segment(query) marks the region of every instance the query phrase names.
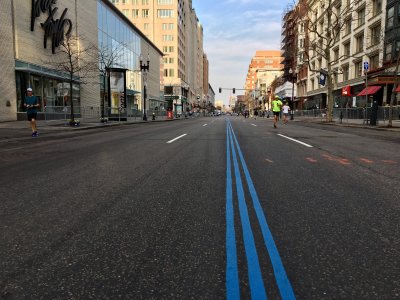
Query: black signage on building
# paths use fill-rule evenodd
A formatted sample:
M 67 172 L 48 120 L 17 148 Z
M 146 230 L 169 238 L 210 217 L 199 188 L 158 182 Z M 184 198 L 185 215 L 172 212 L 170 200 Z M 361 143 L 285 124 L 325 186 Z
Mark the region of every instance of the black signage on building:
M 55 20 L 53 20 L 58 8 L 52 6 L 56 4 L 57 0 L 32 0 L 31 23 L 31 31 L 34 31 L 35 23 L 36 18 L 40 16 L 43 13 L 47 12 L 48 16 L 45 22 L 41 23 L 41 25 L 44 30 L 44 48 L 47 48 L 47 40 L 51 37 L 52 52 L 54 55 L 56 47 L 57 49 L 63 41 L 65 36 L 69 37 L 71 33 L 72 29 L 72 20 L 65 18 L 68 9 L 65 8 L 60 18 Z

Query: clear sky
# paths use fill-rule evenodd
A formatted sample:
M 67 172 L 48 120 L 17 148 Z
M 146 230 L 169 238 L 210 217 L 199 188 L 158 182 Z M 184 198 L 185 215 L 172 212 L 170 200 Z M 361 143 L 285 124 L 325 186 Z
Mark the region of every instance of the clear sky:
M 204 34 L 204 43 L 203 48 L 207 55 L 209 62 L 209 81 L 216 95 L 216 100 L 222 100 L 224 104 L 228 104 L 229 95 L 233 94 L 231 90 L 224 90 L 220 95 L 218 92 L 218 87 L 239 89 L 244 88 L 246 76 L 251 59 L 255 54 L 256 50 L 280 50 L 281 46 L 281 28 L 283 12 L 287 8 L 289 4 L 293 5 L 294 0 L 192 0 L 192 5 L 195 10 L 200 22 L 203 26 Z M 244 94 L 244 91 L 238 90 L 236 94 Z

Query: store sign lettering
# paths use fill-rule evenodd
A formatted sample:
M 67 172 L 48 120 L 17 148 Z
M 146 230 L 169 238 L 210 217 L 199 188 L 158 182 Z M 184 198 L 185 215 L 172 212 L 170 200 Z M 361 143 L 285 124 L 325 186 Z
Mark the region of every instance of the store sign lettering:
M 70 19 L 65 18 L 68 9 L 65 8 L 61 16 L 61 18 L 54 20 L 54 17 L 58 9 L 57 7 L 53 8 L 53 6 L 57 0 L 32 0 L 31 23 L 31 31 L 34 31 L 36 17 L 40 17 L 41 14 L 46 12 L 48 13 L 48 17 L 44 23 L 40 23 L 45 32 L 44 35 L 44 48 L 47 48 L 47 42 L 50 37 L 52 41 L 52 53 L 54 54 L 56 48 L 60 46 L 64 39 L 64 35 L 68 37 L 71 33 L 72 29 L 72 23 Z

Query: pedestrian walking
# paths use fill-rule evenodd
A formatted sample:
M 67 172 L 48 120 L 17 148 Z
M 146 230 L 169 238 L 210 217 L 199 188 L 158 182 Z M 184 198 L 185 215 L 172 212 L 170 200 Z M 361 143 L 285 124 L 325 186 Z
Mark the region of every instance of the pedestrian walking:
M 286 124 L 287 124 L 288 120 L 289 113 L 290 109 L 290 107 L 286 101 L 282 108 L 283 114 L 283 123 Z
M 254 119 L 256 120 L 258 115 L 258 111 L 257 108 L 254 112 Z
M 279 96 L 275 96 L 274 100 L 272 102 L 272 109 L 274 117 L 274 128 L 277 128 L 277 124 L 279 116 L 281 111 L 282 105 L 283 104 L 280 97 Z
M 36 125 L 37 111 L 38 107 L 40 106 L 39 103 L 38 97 L 33 95 L 33 91 L 32 88 L 28 88 L 27 91 L 27 95 L 25 96 L 24 103 L 24 107 L 26 108 L 27 118 L 30 123 L 32 131 L 32 137 L 37 137 L 38 133 L 37 132 L 37 123 Z

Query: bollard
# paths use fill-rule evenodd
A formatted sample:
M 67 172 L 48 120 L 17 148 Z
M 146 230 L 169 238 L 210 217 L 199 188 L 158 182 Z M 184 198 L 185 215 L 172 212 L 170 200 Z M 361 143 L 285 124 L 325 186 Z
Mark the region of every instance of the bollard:
M 343 112 L 341 110 L 340 115 L 340 123 L 342 123 L 343 116 Z

